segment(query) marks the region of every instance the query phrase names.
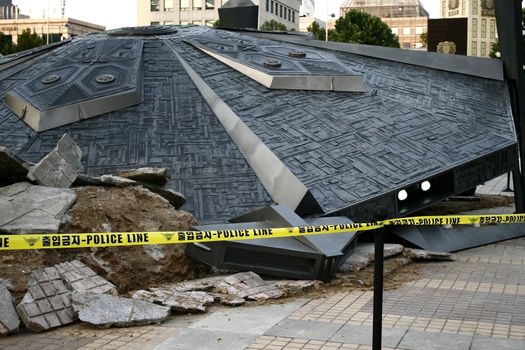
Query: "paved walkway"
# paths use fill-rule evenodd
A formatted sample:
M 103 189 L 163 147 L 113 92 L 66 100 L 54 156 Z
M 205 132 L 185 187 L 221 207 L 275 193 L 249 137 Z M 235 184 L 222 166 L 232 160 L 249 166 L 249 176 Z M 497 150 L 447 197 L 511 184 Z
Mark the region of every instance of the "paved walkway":
M 504 174 L 481 185 L 476 188 L 476 194 L 493 195 L 510 196 L 514 196 L 513 187 L 514 189 L 512 178 L 512 174 L 509 179 L 507 174 Z M 507 188 L 507 183 L 509 180 L 509 185 Z
M 94 350 L 119 349 L 156 350 L 239 349 L 260 350 L 301 349 L 316 350 L 371 349 L 372 303 L 372 292 L 350 291 L 328 293 L 322 298 L 288 299 L 282 303 L 232 308 L 218 307 L 203 315 L 178 316 L 160 325 L 118 329 L 98 330 L 80 324 L 41 334 L 23 334 L 0 339 L 0 350 Z M 395 290 L 385 292 L 383 341 L 384 349 L 511 350 L 525 350 L 525 238 L 521 238 L 458 253 L 458 261 L 425 264 L 420 278 Z

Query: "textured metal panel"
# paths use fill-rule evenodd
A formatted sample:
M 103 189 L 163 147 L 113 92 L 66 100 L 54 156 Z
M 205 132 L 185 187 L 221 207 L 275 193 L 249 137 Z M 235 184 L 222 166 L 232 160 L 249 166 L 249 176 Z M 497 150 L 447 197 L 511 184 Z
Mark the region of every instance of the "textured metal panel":
M 247 35 L 255 37 L 281 41 L 287 43 L 300 45 L 325 50 L 330 50 L 367 57 L 407 64 L 413 66 L 417 66 L 450 72 L 503 81 L 503 63 L 499 60 L 476 57 L 456 55 L 446 55 L 430 52 L 400 49 L 366 45 L 322 41 L 313 39 L 304 35 L 288 34 L 272 34 L 261 32 L 246 32 Z
M 277 203 L 285 205 L 296 210 L 303 201 L 305 197 L 309 199 L 311 203 L 309 207 L 316 208 L 312 213 L 320 212 L 320 207 L 311 196 L 307 196 L 308 190 L 280 160 L 273 154 L 238 116 L 221 100 L 217 96 L 213 91 L 177 53 L 173 51 L 179 59 L 189 75 L 226 130 L 248 162 L 269 194 Z
M 103 41 L 88 42 L 77 51 L 63 58 L 52 65 L 43 63 L 36 67 L 39 74 L 8 92 L 5 99 L 6 104 L 22 119 L 36 131 L 43 131 L 116 110 L 140 103 L 143 99 L 142 64 L 142 41 L 135 40 L 110 39 Z
M 262 40 L 258 40 L 247 36 L 234 33 L 209 31 L 187 41 L 207 54 L 235 69 L 266 87 L 272 89 L 309 90 L 344 91 L 365 92 L 366 90 L 360 77 L 354 74 L 334 57 L 328 53 L 311 50 L 300 49 L 291 45 L 280 45 Z
M 509 225 L 492 225 L 477 227 L 455 227 L 452 229 L 445 229 L 441 227 L 418 227 L 394 228 L 390 231 L 401 238 L 405 241 L 421 249 L 443 252 L 452 252 L 471 248 L 510 239 L 521 237 L 525 235 L 523 225 L 517 224 Z

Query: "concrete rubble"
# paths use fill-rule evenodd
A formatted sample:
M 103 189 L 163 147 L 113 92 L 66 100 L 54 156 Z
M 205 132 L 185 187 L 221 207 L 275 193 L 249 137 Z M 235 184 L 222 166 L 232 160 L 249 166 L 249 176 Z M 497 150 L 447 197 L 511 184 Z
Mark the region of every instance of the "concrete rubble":
M 405 248 L 403 252 L 404 256 L 413 260 L 433 260 L 454 261 L 457 259 L 455 255 L 450 253 L 442 252 L 428 251 L 419 249 Z
M 32 272 L 28 290 L 23 299 L 16 308 L 19 315 L 26 327 L 30 330 L 35 332 L 39 332 L 47 330 L 72 323 L 77 317 L 71 303 L 71 293 L 75 291 L 90 292 L 91 294 L 110 293 L 115 293 L 115 286 L 96 274 L 89 268 L 79 261 L 75 261 L 59 264 L 54 266 L 36 270 Z
M 244 272 L 226 276 L 218 276 L 173 284 L 160 288 L 152 288 L 148 290 L 140 290 L 133 293 L 132 298 L 143 300 L 171 307 L 174 312 L 206 312 L 206 306 L 216 301 L 228 306 L 238 306 L 243 304 L 248 300 L 261 301 L 271 299 L 275 299 L 293 294 L 317 286 L 323 282 L 315 281 L 293 281 L 289 280 L 279 281 L 264 281 L 260 276 L 253 272 Z
M 14 234 L 19 233 L 34 233 L 57 232 L 64 216 L 76 199 L 75 193 L 70 189 L 62 189 L 32 185 L 26 182 L 21 182 L 0 188 L 0 232 L 5 232 Z
M 65 134 L 59 141 L 55 149 L 47 155 L 36 164 L 30 167 L 27 177 L 32 181 L 44 186 L 62 188 L 68 188 L 74 183 L 79 174 L 84 170 L 81 162 L 82 154 L 81 150 L 69 135 Z
M 5 186 L 10 185 L 14 183 L 26 181 L 28 170 L 24 164 L 23 160 L 10 153 L 6 147 L 0 146 L 0 186 Z
M 77 179 L 73 186 L 110 186 L 119 187 L 142 186 L 150 191 L 159 195 L 166 199 L 174 207 L 178 209 L 185 203 L 186 199 L 182 193 L 154 184 L 138 181 L 128 178 L 112 175 L 104 175 L 97 177 L 85 175 L 81 174 Z
M 160 168 L 144 167 L 136 169 L 127 171 L 123 171 L 117 174 L 120 177 L 127 178 L 133 180 L 141 182 L 163 186 L 169 181 L 170 177 L 166 168 Z
M 5 336 L 9 334 L 18 332 L 20 321 L 17 313 L 13 304 L 12 296 L 7 288 L 4 284 L 0 282 L 0 336 Z
M 155 323 L 160 323 L 167 319 L 170 315 L 170 307 L 161 306 L 145 301 L 114 296 L 106 294 L 97 294 L 86 292 L 75 292 L 72 296 L 72 302 L 78 314 L 80 320 L 100 328 L 121 327 L 150 324 Z
M 355 272 L 363 269 L 370 264 L 374 260 L 375 252 L 375 248 L 373 243 L 361 243 L 356 246 L 354 251 L 340 268 L 339 271 L 344 271 Z M 397 244 L 384 244 L 384 257 L 385 259 L 402 253 L 404 249 L 403 245 Z

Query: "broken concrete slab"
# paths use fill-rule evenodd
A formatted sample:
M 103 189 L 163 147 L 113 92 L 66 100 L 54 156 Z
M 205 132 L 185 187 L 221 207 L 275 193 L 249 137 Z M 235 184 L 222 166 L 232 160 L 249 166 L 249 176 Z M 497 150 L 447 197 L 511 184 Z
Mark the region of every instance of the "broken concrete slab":
M 14 183 L 26 181 L 28 170 L 24 165 L 24 161 L 16 156 L 10 153 L 6 147 L 0 146 L 0 186 L 5 186 L 10 185 Z
M 172 311 L 182 313 L 197 313 L 206 311 L 206 306 L 213 303 L 215 301 L 215 297 L 209 293 L 201 291 L 191 291 L 183 292 L 159 288 L 151 288 L 151 291 L 140 290 L 135 292 L 132 296 L 133 299 L 142 300 L 170 307 Z
M 405 248 L 403 252 L 403 255 L 408 258 L 415 260 L 432 260 L 451 261 L 455 261 L 457 258 L 455 254 L 443 252 L 428 251 L 419 249 Z
M 339 269 L 341 271 L 346 271 L 355 272 L 360 270 L 364 268 L 374 261 L 375 252 L 375 248 L 373 243 L 361 243 L 356 246 L 353 252 Z M 384 244 L 384 257 L 385 259 L 402 253 L 404 248 L 401 244 Z
M 24 297 L 16 309 L 22 321 L 29 330 L 36 332 L 40 332 L 72 323 L 75 320 L 76 316 L 71 304 L 70 295 L 70 291 L 64 284 L 56 270 L 51 270 L 41 269 L 33 272 L 29 288 Z
M 22 320 L 28 329 L 37 332 L 43 331 L 71 323 L 76 320 L 77 316 L 72 306 L 70 298 L 72 292 L 78 291 L 85 292 L 89 292 L 95 295 L 105 293 L 116 293 L 116 289 L 114 285 L 97 275 L 94 271 L 78 260 L 70 262 L 62 263 L 57 265 L 36 270 L 31 273 L 29 284 L 29 288 L 21 303 L 17 306 L 17 310 Z
M 161 323 L 170 316 L 170 307 L 161 306 L 145 301 L 114 296 L 106 294 L 97 294 L 86 292 L 75 292 L 72 296 L 72 301 L 78 311 L 79 319 L 82 321 L 101 328 L 120 327 L 157 323 Z
M 215 290 L 220 293 L 225 294 L 230 294 L 242 299 L 260 301 L 281 298 L 285 293 L 277 287 L 274 283 L 265 281 L 258 275 L 253 272 L 242 272 L 223 278 L 216 286 Z
M 120 177 L 126 178 L 137 181 L 150 184 L 162 186 L 166 184 L 169 181 L 170 177 L 166 168 L 161 168 L 143 167 L 141 168 L 119 172 L 118 175 Z
M 36 164 L 30 167 L 27 178 L 38 183 L 38 184 L 50 187 L 67 188 L 73 184 L 79 174 L 83 169 L 81 162 L 82 153 L 80 149 L 69 135 L 65 134 L 59 141 L 55 149 L 47 155 Z
M 97 294 L 102 294 L 109 293 L 115 295 L 117 294 L 116 286 L 97 274 L 90 268 L 83 263 L 77 260 L 72 261 L 59 264 L 49 268 L 47 270 L 55 269 L 68 288 L 72 291 L 85 291 Z
M 57 232 L 62 219 L 67 211 L 75 201 L 76 196 L 72 189 L 61 189 L 32 185 L 26 182 L 22 182 L 0 188 L 0 231 L 14 234 L 19 233 L 36 233 Z
M 118 187 L 141 186 L 154 193 L 159 195 L 165 199 L 174 207 L 178 209 L 185 203 L 186 199 L 182 193 L 169 189 L 158 186 L 113 175 L 103 175 L 99 177 L 96 177 L 80 174 L 73 185 L 77 187 L 88 186 L 109 186 Z
M 9 334 L 18 332 L 20 321 L 17 313 L 13 304 L 13 300 L 11 295 L 9 291 L 6 286 L 2 283 L 0 283 L 0 336 L 5 336 Z

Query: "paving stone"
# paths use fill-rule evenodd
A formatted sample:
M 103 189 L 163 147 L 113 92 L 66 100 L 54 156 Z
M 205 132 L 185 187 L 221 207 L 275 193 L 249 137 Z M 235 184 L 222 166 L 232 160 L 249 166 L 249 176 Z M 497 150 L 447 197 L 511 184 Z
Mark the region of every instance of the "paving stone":
M 170 308 L 158 305 L 144 301 L 114 296 L 106 294 L 97 294 L 86 292 L 75 292 L 72 296 L 72 301 L 78 311 L 78 315 L 80 320 L 101 328 L 120 327 L 160 323 L 167 319 L 170 314 Z
M 455 254 L 448 253 L 444 252 L 437 252 L 418 249 L 409 248 L 405 248 L 403 252 L 404 256 L 416 260 L 435 260 L 454 261 L 457 259 Z
M 18 332 L 20 321 L 17 313 L 13 304 L 13 300 L 11 295 L 6 286 L 2 283 L 0 283 L 0 336 L 4 336 L 9 334 Z
M 500 350 L 521 350 L 525 349 L 525 340 L 510 339 L 494 338 L 475 336 L 472 342 L 471 350 L 493 350 L 495 349 Z
M 419 331 L 409 330 L 398 345 L 400 349 L 421 350 L 440 350 L 444 349 L 451 350 L 467 350 L 471 349 L 472 336 L 468 336 L 452 334 L 436 333 L 432 333 Z
M 0 146 L 0 186 L 10 185 L 14 183 L 26 181 L 26 177 L 28 171 L 24 164 L 23 160 L 12 154 L 9 151 L 6 147 Z
M 194 291 L 182 292 L 157 288 L 151 288 L 151 291 L 140 290 L 133 293 L 132 297 L 133 299 L 142 300 L 170 307 L 173 312 L 191 313 L 206 312 L 206 305 L 212 304 L 215 300 L 214 296 L 206 292 L 200 291 Z
M 353 326 L 347 325 L 338 330 L 330 340 L 335 342 L 348 343 L 367 345 L 372 345 L 372 327 L 364 326 Z M 393 328 L 382 327 L 382 346 L 395 348 L 399 343 L 407 331 L 407 329 L 401 327 Z
M 319 340 L 331 340 L 341 327 L 341 325 L 332 323 L 288 319 L 284 319 L 269 330 L 264 334 L 267 335 L 278 336 L 295 338 Z
M 171 350 L 175 349 L 180 350 L 210 349 L 219 350 L 244 350 L 256 339 L 256 335 L 248 334 L 240 334 L 236 332 L 220 331 L 211 331 L 199 329 L 193 329 L 185 329 L 175 336 L 168 339 L 153 348 L 155 350 Z
M 83 263 L 77 260 L 71 261 L 33 271 L 30 277 L 28 290 L 20 304 L 17 306 L 17 310 L 22 320 L 28 329 L 38 332 L 50 329 L 71 323 L 77 319 L 77 315 L 71 304 L 71 292 L 76 291 L 87 291 L 93 294 L 112 293 L 116 293 L 116 287 L 112 284 L 98 275 Z
M 57 232 L 61 221 L 66 212 L 74 202 L 76 198 L 75 193 L 70 189 L 62 189 L 31 185 L 26 182 L 22 182 L 0 188 L 0 230 L 9 233 L 32 233 Z
M 83 168 L 81 163 L 82 153 L 80 149 L 69 135 L 65 134 L 59 141 L 55 149 L 47 155 L 36 164 L 30 167 L 27 178 L 38 183 L 38 184 L 50 187 L 67 188 L 72 185 Z
M 157 185 L 163 186 L 169 181 L 170 177 L 167 168 L 161 168 L 143 167 L 141 168 L 119 172 L 118 176 L 142 182 Z
M 21 319 L 27 328 L 32 331 L 37 332 L 48 330 L 59 326 L 68 324 L 73 322 L 76 317 L 73 308 L 63 303 L 57 303 L 56 297 L 58 296 L 62 300 L 70 297 L 70 293 L 61 280 L 53 280 L 51 285 L 54 290 L 47 290 L 48 293 L 54 292 L 51 297 L 45 295 L 39 284 L 46 282 L 39 282 L 34 278 L 28 291 L 23 298 L 16 309 Z M 60 311 L 61 317 L 56 316 Z M 53 302 L 49 302 L 51 298 Z M 40 280 L 42 281 L 41 275 Z

